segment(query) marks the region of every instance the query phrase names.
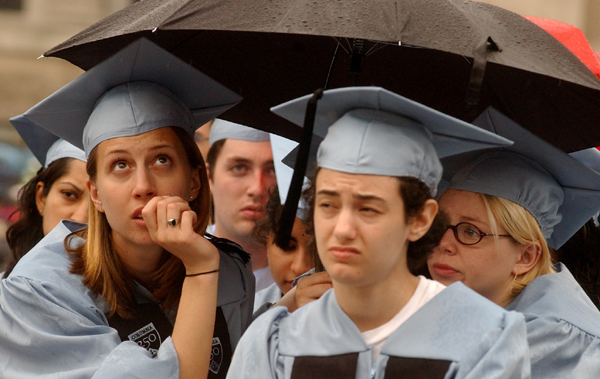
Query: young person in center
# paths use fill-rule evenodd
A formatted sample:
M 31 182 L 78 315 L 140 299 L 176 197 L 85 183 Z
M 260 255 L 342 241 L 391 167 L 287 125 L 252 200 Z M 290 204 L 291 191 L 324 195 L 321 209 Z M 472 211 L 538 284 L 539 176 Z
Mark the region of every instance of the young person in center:
M 530 374 L 523 316 L 515 312 L 507 312 L 459 283 L 447 288 L 436 282 L 411 275 L 407 260 L 423 260 L 438 243 L 446 227 L 445 218 L 438 214 L 437 202 L 433 198 L 443 171 L 438 157 L 486 147 L 502 145 L 508 141 L 380 88 L 372 87 L 356 87 L 326 91 L 317 106 L 314 133 L 324 137 L 317 154 L 318 171 L 313 186 L 312 216 L 318 254 L 333 283 L 333 288 L 320 298 L 290 314 L 284 307 L 274 307 L 255 320 L 238 345 L 228 378 L 392 378 L 396 377 L 459 378 L 526 378 Z M 308 96 L 276 107 L 272 111 L 302 126 Z
M 246 253 L 225 241 L 204 238 L 203 234 L 209 219 L 210 191 L 202 158 L 193 138 L 194 129 L 240 101 L 240 97 L 147 40 L 138 40 L 81 76 L 24 114 L 27 118 L 83 149 L 88 157 L 87 168 L 91 201 L 88 227 L 63 221 L 19 262 L 9 277 L 0 283 L 0 365 L 3 377 L 106 378 L 147 377 L 181 379 L 225 376 L 235 344 L 251 319 L 254 290 L 252 276 L 245 275 L 249 261 Z
M 600 209 L 600 175 L 583 164 L 530 133 L 494 109 L 488 109 L 475 123 L 514 141 L 514 145 L 495 152 L 466 154 L 442 160 L 449 187 L 440 198 L 440 208 L 448 214 L 451 223 L 439 246 L 428 260 L 428 267 L 433 278 L 447 285 L 459 281 L 506 309 L 521 312 L 526 316 L 528 338 L 531 355 L 532 378 L 596 378 L 600 372 L 600 313 L 564 265 L 560 263 L 553 266 L 549 248 L 558 248 L 565 242 Z

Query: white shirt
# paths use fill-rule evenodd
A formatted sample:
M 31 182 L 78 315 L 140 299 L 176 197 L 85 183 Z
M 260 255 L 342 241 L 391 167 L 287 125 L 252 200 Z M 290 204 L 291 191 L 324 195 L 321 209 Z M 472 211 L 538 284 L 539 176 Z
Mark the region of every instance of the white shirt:
M 423 276 L 419 276 L 419 283 L 413 295 L 404 307 L 388 322 L 374 329 L 361 333 L 368 346 L 373 346 L 373 363 L 377 360 L 383 345 L 389 336 L 424 305 L 439 293 L 446 288 L 442 283 L 427 279 Z

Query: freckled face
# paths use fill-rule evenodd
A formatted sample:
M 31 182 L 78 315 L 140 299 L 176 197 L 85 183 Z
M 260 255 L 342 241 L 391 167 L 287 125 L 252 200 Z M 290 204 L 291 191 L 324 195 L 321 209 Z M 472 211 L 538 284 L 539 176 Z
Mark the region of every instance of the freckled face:
M 116 138 L 104 141 L 97 146 L 97 163 L 98 171 L 95 183 L 90 183 L 90 194 L 98 211 L 104 212 L 111 227 L 113 243 L 118 251 L 137 250 L 154 246 L 158 252 L 163 250 L 152 242 L 147 228 L 141 216 L 141 210 L 154 196 L 177 196 L 188 200 L 193 188 L 199 188 L 199 175 L 197 171 L 190 168 L 184 148 L 174 131 L 169 127 L 164 127 L 136 136 Z
M 490 300 L 497 302 L 505 298 L 512 285 L 513 277 L 512 271 L 517 257 L 517 251 L 514 240 L 507 238 L 499 238 L 497 251 L 494 237 L 484 237 L 478 244 L 467 246 L 457 242 L 452 230 L 448 229 L 442 239 L 439 245 L 428 259 L 428 269 L 434 279 L 446 285 L 460 280 L 466 285 Z M 449 189 L 441 197 L 439 202 L 441 210 L 449 216 L 451 225 L 455 225 L 461 222 L 469 222 L 485 233 L 492 234 L 489 218 L 485 205 L 479 194 L 473 192 Z M 507 234 L 505 229 L 498 225 L 498 234 Z

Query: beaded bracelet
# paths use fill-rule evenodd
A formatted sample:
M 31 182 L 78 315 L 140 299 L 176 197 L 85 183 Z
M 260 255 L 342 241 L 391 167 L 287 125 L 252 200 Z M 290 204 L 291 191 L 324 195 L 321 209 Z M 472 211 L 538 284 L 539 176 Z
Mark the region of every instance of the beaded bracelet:
M 204 272 L 203 272 L 192 274 L 186 274 L 185 277 L 191 277 L 203 275 L 208 274 L 219 272 L 219 269 L 218 269 L 210 271 Z

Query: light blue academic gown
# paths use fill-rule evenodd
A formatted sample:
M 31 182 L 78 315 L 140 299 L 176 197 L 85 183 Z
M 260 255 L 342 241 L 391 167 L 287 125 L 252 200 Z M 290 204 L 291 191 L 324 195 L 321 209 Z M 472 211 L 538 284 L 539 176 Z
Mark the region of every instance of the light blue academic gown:
M 82 284 L 82 277 L 68 272 L 71 261 L 63 246 L 64 236 L 84 225 L 63 221 L 26 255 L 20 261 L 8 278 L 0 282 L 0 378 L 38 378 L 43 377 L 62 378 L 179 378 L 178 358 L 171 337 L 163 341 L 155 358 L 145 349 L 130 341 L 122 342 L 117 331 L 109 326 L 105 314 L 107 307 L 104 301 Z M 234 256 L 220 251 L 220 266 L 218 302 L 227 321 L 231 341 L 234 347 L 251 320 L 254 291 L 252 269 Z M 138 291 L 137 296 L 144 295 Z
M 263 304 L 268 303 L 275 304 L 282 298 L 282 294 L 281 290 L 275 282 L 268 287 L 259 291 L 255 294 L 254 309 L 255 313 Z
M 258 378 L 308 378 L 315 379 L 331 377 L 355 379 L 385 378 L 386 371 L 404 367 L 404 374 L 410 373 L 411 362 L 426 367 L 425 378 L 479 379 L 484 378 L 529 378 L 530 368 L 524 318 L 520 313 L 506 311 L 467 288 L 461 283 L 456 283 L 445 289 L 427 303 L 396 330 L 386 341 L 376 362 L 372 362 L 372 348 L 366 344 L 359 330 L 338 304 L 333 290 L 328 291 L 325 295 L 291 314 L 283 307 L 273 308 L 255 320 L 239 342 L 227 379 Z M 438 362 L 443 369 L 436 374 L 429 372 Z M 413 378 L 417 377 L 409 374 L 402 377 Z M 425 361 L 411 358 L 430 359 Z M 388 372 L 390 378 L 396 376 Z
M 564 265 L 560 263 L 555 266 L 557 273 L 540 276 L 528 284 L 524 289 L 505 309 L 521 312 L 525 315 L 531 358 L 532 378 L 559 378 L 594 379 L 600 378 L 600 313 Z

